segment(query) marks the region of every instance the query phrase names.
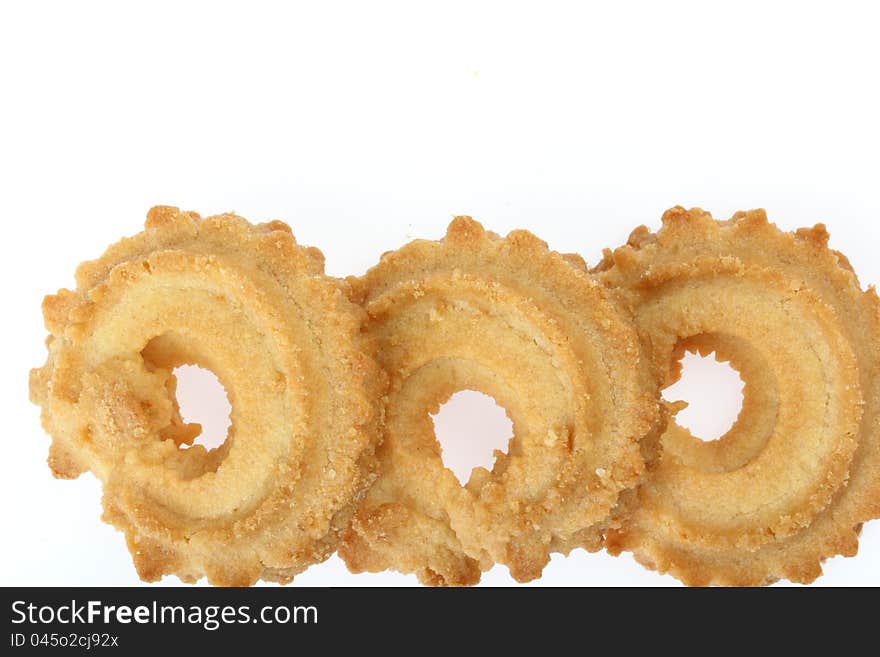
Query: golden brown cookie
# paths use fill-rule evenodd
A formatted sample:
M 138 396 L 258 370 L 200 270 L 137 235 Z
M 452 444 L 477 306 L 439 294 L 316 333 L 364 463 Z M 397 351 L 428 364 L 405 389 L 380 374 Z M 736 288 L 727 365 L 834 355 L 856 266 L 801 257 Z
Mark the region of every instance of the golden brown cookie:
M 213 584 L 248 585 L 260 578 L 283 581 L 331 555 L 356 500 L 370 480 L 377 424 L 376 403 L 383 385 L 367 339 L 361 335 L 362 311 L 348 300 L 343 283 L 324 275 L 321 252 L 296 245 L 288 227 L 279 221 L 255 226 L 232 214 L 205 218 L 167 206 L 151 209 L 144 232 L 115 244 L 99 259 L 79 266 L 76 291 L 62 290 L 44 301 L 49 355 L 45 365 L 31 373 L 31 398 L 43 407 L 43 425 L 53 438 L 48 462 L 57 477 L 71 478 L 90 470 L 104 485 L 104 518 L 124 531 L 138 572 L 147 581 L 169 573 L 191 582 L 205 575 Z M 200 427 L 183 423 L 176 403 L 174 367 L 193 363 L 212 370 L 225 386 L 232 408 L 227 442 L 213 451 L 192 443 Z
M 654 422 L 657 392 L 641 380 L 637 339 L 633 329 L 578 257 L 559 255 L 527 231 L 514 231 L 502 240 L 468 217 L 454 219 L 443 241 L 417 240 L 385 256 L 363 278 L 351 280 L 355 298 L 368 312 L 365 331 L 378 342 L 380 362 L 391 380 L 385 407 L 384 441 L 379 450 L 380 476 L 356 512 L 352 527 L 340 546 L 340 554 L 354 572 L 390 569 L 416 574 L 423 583 L 433 585 L 468 585 L 478 582 L 481 571 L 496 562 L 507 565 L 515 579 L 524 581 L 539 577 L 551 551 L 580 545 L 598 549 L 601 525 L 622 492 L 636 483 L 644 467 L 637 442 Z M 475 468 L 464 487 L 444 465 L 430 415 L 455 393 L 468 388 L 493 397 L 512 419 L 514 434 L 506 454 L 497 451 L 493 470 Z
M 716 442 L 702 442 L 672 420 L 656 444 L 645 446 L 650 457 L 645 482 L 619 511 L 621 525 L 607 533 L 610 552 L 632 551 L 640 562 L 692 585 L 762 585 L 782 578 L 808 583 L 821 574 L 821 562 L 832 555 L 855 555 L 860 524 L 880 515 L 880 304 L 873 289 L 863 292 L 846 258 L 827 247 L 828 236 L 823 225 L 786 234 L 768 222 L 763 211 L 740 212 L 728 221 L 716 221 L 702 210 L 673 209 L 664 214 L 662 228 L 654 235 L 643 227 L 634 231 L 627 245 L 609 253 L 596 269 L 605 284 L 630 310 L 656 380 L 665 388 L 679 377 L 678 361 L 685 350 L 716 354 L 739 371 L 745 383 L 742 412 L 733 427 Z

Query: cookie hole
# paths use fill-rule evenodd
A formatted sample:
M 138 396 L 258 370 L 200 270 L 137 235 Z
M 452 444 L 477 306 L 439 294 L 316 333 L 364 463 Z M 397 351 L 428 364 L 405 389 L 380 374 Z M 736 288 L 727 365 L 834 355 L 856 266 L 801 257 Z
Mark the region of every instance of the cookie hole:
M 180 444 L 181 449 L 186 449 L 194 445 L 200 445 L 209 450 L 217 449 L 226 441 L 231 423 L 230 417 L 231 406 L 225 390 L 216 375 L 209 370 L 193 365 L 183 365 L 172 370 L 177 379 L 176 396 L 182 419 L 187 423 L 199 423 L 202 428 L 200 434 L 189 444 L 184 443 Z
M 465 390 L 456 393 L 441 407 L 436 415 L 432 415 L 436 437 L 442 449 L 442 460 L 445 466 L 450 469 L 462 485 L 468 482 L 474 469 L 480 467 L 491 471 L 495 461 L 495 450 L 506 453 L 513 433 L 512 423 L 503 408 L 498 405 L 493 398 L 473 390 Z
M 742 407 L 744 384 L 738 372 L 727 363 L 717 361 L 714 353 L 705 357 L 688 352 L 681 360 L 682 371 L 681 378 L 663 391 L 663 398 L 669 402 L 686 401 L 688 406 L 677 414 L 676 421 L 680 426 L 686 429 L 695 437 L 705 442 L 717 440 L 726 434 L 736 422 Z

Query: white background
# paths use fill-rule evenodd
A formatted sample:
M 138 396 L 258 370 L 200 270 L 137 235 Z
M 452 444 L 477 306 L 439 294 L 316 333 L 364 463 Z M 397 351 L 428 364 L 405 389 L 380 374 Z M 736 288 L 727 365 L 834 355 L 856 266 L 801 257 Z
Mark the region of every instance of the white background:
M 383 253 L 417 236 L 440 237 L 453 213 L 470 213 L 495 231 L 530 228 L 557 250 L 578 251 L 594 264 L 603 247 L 619 245 L 640 222 L 656 228 L 663 210 L 675 204 L 704 207 L 722 218 L 741 208 L 764 207 L 784 229 L 826 221 L 835 247 L 849 255 L 864 284 L 879 282 L 880 150 L 877 19 L 867 3 L 551 3 L 317 3 L 306 5 L 153 2 L 134 9 L 123 3 L 4 2 L 0 11 L 0 208 L 3 231 L 2 411 L 0 584 L 137 584 L 122 536 L 99 521 L 99 487 L 89 474 L 74 482 L 52 480 L 45 462 L 48 440 L 27 397 L 27 370 L 43 362 L 42 295 L 71 284 L 76 263 L 99 255 L 110 242 L 138 231 L 151 204 L 173 204 L 205 214 L 233 210 L 254 221 L 275 218 L 290 222 L 300 242 L 322 248 L 330 275 L 361 274 Z M 676 581 L 641 569 L 631 559 L 581 554 L 555 559 L 538 585 L 667 585 Z M 866 526 L 859 558 L 831 560 L 819 585 L 880 584 L 880 522 Z M 336 559 L 310 570 L 297 582 L 310 585 L 409 585 L 415 578 L 391 574 L 353 576 Z M 497 568 L 483 577 L 486 585 L 512 584 L 505 569 Z

